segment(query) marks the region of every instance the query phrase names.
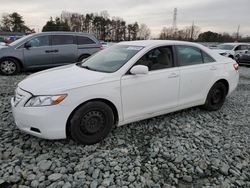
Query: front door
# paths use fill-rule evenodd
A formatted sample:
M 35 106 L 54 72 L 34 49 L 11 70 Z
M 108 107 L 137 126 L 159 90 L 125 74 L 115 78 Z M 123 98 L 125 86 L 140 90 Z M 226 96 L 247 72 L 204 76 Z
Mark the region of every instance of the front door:
M 121 78 L 121 88 L 124 120 L 130 120 L 149 115 L 165 110 L 169 108 L 176 107 L 178 102 L 179 82 L 179 68 L 174 66 L 173 54 L 173 50 L 171 46 L 162 47 L 156 48 L 145 54 L 135 65 L 144 65 L 149 67 L 149 73 L 145 75 L 133 75 L 128 73 Z
M 26 49 L 24 46 L 23 50 L 25 65 L 30 68 L 41 67 L 47 67 L 51 66 L 52 62 L 52 58 L 50 42 L 49 35 L 44 35 L 46 36 L 41 36 L 35 37 L 30 40 L 27 42 L 26 43 L 28 47 Z

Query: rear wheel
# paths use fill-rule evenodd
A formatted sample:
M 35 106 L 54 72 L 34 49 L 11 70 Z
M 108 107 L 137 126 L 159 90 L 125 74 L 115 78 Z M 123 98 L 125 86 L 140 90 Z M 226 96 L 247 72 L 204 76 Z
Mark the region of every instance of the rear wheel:
M 215 111 L 220 109 L 223 105 L 225 101 L 226 95 L 226 87 L 223 83 L 219 82 L 213 85 L 209 92 L 205 103 L 203 107 L 207 110 L 211 111 Z
M 4 58 L 6 59 L 2 59 L 0 62 L 0 73 L 4 75 L 12 75 L 16 74 L 20 72 L 20 65 L 15 59 L 9 58 Z
M 97 143 L 104 139 L 110 132 L 114 124 L 114 115 L 112 110 L 109 106 L 102 102 L 96 101 L 92 102 L 89 102 L 77 109 L 74 113 L 70 122 L 70 130 L 72 138 L 78 142 L 82 144 L 89 145 Z

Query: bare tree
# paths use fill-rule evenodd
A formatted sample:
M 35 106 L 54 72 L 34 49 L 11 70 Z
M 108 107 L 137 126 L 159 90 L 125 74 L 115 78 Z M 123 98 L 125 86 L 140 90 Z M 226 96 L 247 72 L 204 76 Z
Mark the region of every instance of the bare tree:
M 141 24 L 138 31 L 138 39 L 143 40 L 149 39 L 151 34 L 151 30 L 149 28 L 146 24 Z

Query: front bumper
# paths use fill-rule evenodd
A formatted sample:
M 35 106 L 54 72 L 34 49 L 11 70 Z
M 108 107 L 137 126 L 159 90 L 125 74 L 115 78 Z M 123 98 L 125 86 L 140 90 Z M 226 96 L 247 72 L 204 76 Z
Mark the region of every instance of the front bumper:
M 18 91 L 23 98 L 21 100 L 17 105 L 14 98 L 11 99 L 11 103 L 12 111 L 17 127 L 21 130 L 27 133 L 41 138 L 50 139 L 62 139 L 66 138 L 66 128 L 67 118 L 69 117 L 69 113 L 66 107 L 59 104 L 54 106 L 36 107 L 23 107 L 27 101 L 32 95 L 24 91 L 19 88 Z

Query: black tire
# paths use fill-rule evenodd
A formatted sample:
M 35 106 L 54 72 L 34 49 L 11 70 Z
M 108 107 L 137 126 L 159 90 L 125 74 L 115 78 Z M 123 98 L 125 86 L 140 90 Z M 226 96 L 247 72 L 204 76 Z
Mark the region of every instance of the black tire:
M 215 111 L 220 109 L 223 105 L 224 104 L 227 93 L 226 93 L 227 91 L 226 86 L 221 82 L 216 82 L 212 87 L 209 92 L 205 103 L 203 107 L 205 109 L 211 111 Z
M 90 56 L 91 55 L 85 54 L 83 55 L 81 55 L 78 60 L 78 62 L 82 62 L 82 61 Z
M 7 75 L 14 75 L 20 72 L 21 68 L 19 62 L 16 60 L 12 58 L 5 58 L 1 60 L 0 63 L 0 74 Z
M 96 101 L 92 101 L 94 102 L 89 102 L 85 104 L 76 110 L 73 115 L 70 122 L 70 130 L 72 138 L 76 141 L 82 144 L 89 145 L 97 143 L 104 139 L 110 132 L 114 124 L 114 115 L 112 110 L 109 106 L 102 102 Z

